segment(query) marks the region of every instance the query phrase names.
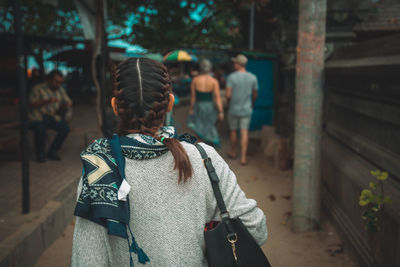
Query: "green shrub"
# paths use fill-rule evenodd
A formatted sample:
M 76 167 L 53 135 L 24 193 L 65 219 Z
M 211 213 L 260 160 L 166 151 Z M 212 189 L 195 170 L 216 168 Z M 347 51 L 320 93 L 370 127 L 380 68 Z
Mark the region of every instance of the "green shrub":
M 370 172 L 376 179 L 376 180 L 369 182 L 369 189 L 363 189 L 360 196 L 359 203 L 362 206 L 366 206 L 367 208 L 362 215 L 362 219 L 365 220 L 365 229 L 369 232 L 373 233 L 379 231 L 378 224 L 377 225 L 378 218 L 377 216 L 379 211 L 383 209 L 385 203 L 390 204 L 392 203 L 392 199 L 384 194 L 383 186 L 383 182 L 388 179 L 388 173 L 385 171 L 376 170 Z

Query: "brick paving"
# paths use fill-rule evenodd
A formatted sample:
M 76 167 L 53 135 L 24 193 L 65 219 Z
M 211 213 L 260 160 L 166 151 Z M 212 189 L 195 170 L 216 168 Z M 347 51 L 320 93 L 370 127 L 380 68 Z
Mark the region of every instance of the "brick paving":
M 35 161 L 33 150 L 33 134 L 30 130 L 29 136 L 30 150 L 30 195 L 31 208 L 32 214 L 23 216 L 21 213 L 22 209 L 21 162 L 18 159 L 18 155 L 11 153 L 8 154 L 8 159 L 4 157 L 4 152 L 0 162 L 0 240 L 5 238 L 32 216 L 36 212 L 40 210 L 48 201 L 52 199 L 67 186 L 78 179 L 81 171 L 81 163 L 79 158 L 79 154 L 85 146 L 85 136 L 88 134 L 95 134 L 97 130 L 97 126 L 96 115 L 94 106 L 76 106 L 73 111 L 73 116 L 70 123 L 71 131 L 60 152 L 61 161 L 52 161 L 48 160 L 44 163 L 39 163 Z M 50 129 L 49 134 L 49 139 L 54 138 L 54 133 Z M 18 145 L 14 144 L 14 152 L 19 150 Z M 19 134 L 18 129 L 15 129 L 15 135 Z

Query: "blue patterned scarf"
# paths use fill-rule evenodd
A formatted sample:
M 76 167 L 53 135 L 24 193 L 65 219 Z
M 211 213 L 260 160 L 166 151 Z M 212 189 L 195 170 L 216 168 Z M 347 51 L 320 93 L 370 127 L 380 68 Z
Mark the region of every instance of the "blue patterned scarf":
M 167 152 L 168 148 L 158 140 L 150 136 L 139 134 L 130 134 L 126 136 L 120 136 L 114 135 L 112 139 L 102 138 L 96 140 L 85 149 L 80 155 L 83 164 L 82 179 L 82 190 L 77 202 L 74 215 L 82 217 L 101 225 L 107 228 L 108 234 L 118 236 L 127 239 L 130 251 L 136 253 L 140 263 L 145 264 L 149 259 L 142 249 L 137 244 L 129 226 L 130 214 L 128 195 L 130 187 L 125 180 L 125 157 L 130 159 L 141 160 L 149 159 L 157 157 Z M 178 137 L 174 127 L 162 127 L 157 134 L 159 137 L 174 138 L 191 143 L 196 142 L 195 138 L 187 134 L 182 135 Z M 129 263 L 133 266 L 132 257 Z M 128 231 L 131 237 L 131 241 L 128 236 Z

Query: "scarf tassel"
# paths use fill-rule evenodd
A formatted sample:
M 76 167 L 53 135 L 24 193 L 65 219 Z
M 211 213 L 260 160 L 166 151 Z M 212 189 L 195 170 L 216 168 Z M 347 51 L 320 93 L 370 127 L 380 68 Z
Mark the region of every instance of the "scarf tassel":
M 145 263 L 150 261 L 150 259 L 148 257 L 140 247 L 137 254 L 138 254 L 138 261 L 143 264 L 145 264 Z
M 130 247 L 130 251 L 136 254 L 138 253 L 138 250 L 139 248 L 137 244 L 134 239 L 132 239 L 132 243 Z
M 130 245 L 130 252 L 137 254 L 139 263 L 144 264 L 147 262 L 151 261 L 150 260 L 143 250 L 143 249 L 139 247 L 135 239 L 129 226 L 128 226 L 131 236 L 132 242 Z M 129 243 L 129 239 L 128 237 L 128 241 Z

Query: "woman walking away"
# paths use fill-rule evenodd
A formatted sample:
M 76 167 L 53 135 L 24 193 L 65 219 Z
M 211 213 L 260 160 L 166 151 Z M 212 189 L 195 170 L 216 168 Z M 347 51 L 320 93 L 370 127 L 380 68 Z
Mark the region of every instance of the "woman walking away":
M 220 141 L 216 125 L 217 120 L 223 120 L 224 116 L 222 103 L 218 81 L 211 76 L 210 73 L 212 67 L 210 61 L 203 59 L 200 63 L 200 70 L 201 74 L 195 77 L 192 82 L 190 87 L 191 91 L 191 98 L 189 116 L 187 122 L 188 127 L 194 131 L 198 137 L 208 144 L 219 147 L 220 145 Z
M 206 223 L 219 220 L 219 212 L 208 175 L 199 152 L 193 144 L 193 137 L 186 135 L 178 137 L 173 127 L 162 127 L 166 114 L 172 107 L 174 100 L 171 91 L 171 82 L 165 66 L 153 60 L 144 58 L 129 58 L 116 67 L 114 95 L 111 102 L 114 111 L 120 119 L 119 134 L 110 139 L 102 138 L 96 140 L 81 153 L 83 168 L 82 175 L 78 188 L 78 198 L 75 210 L 76 220 L 73 241 L 71 266 L 76 267 L 135 266 L 192 267 L 208 266 L 205 250 L 204 231 Z M 234 174 L 226 163 L 213 148 L 203 143 L 200 143 L 211 159 L 220 180 L 219 185 L 226 205 L 231 217 L 240 218 L 259 245 L 263 244 L 267 237 L 266 218 L 253 199 L 248 199 L 238 185 Z

